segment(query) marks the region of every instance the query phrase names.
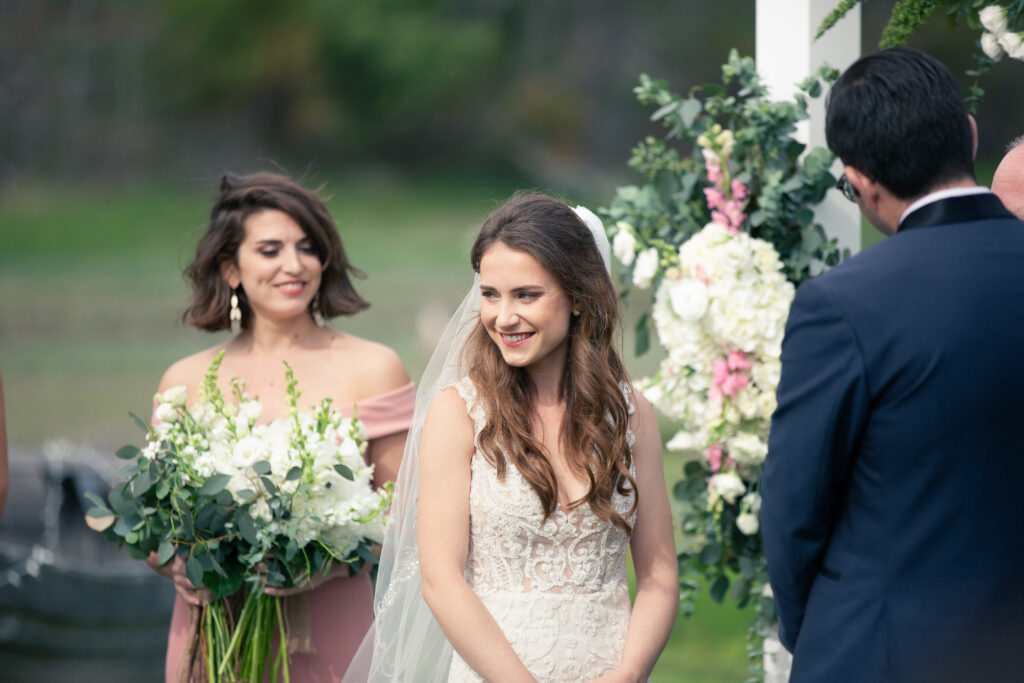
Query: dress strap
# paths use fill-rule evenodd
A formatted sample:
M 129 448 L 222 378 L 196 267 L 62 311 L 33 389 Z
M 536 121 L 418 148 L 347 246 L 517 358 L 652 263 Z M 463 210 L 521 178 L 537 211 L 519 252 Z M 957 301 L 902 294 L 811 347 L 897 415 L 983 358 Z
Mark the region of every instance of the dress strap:
M 473 420 L 474 426 L 474 442 L 476 442 L 478 435 L 486 423 L 486 410 L 479 398 L 478 392 L 476 386 L 468 376 L 462 378 L 453 385 L 466 404 L 469 417 Z

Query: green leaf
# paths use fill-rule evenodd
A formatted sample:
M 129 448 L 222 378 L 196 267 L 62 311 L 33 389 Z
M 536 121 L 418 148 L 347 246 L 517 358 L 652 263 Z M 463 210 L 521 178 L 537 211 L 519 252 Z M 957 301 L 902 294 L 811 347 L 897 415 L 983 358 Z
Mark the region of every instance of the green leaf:
M 254 498 L 256 494 L 254 490 L 250 489 L 244 489 L 237 492 L 237 496 L 241 501 L 245 502 L 249 502 Z
M 161 480 L 158 484 L 155 492 L 157 499 L 162 500 L 168 496 L 170 489 L 170 483 L 166 480 Z
M 223 490 L 232 477 L 226 474 L 215 474 L 207 478 L 198 491 L 199 495 L 212 496 Z
M 286 481 L 293 481 L 297 480 L 301 477 L 302 473 L 302 468 L 298 466 L 293 466 L 288 472 L 286 476 Z M 351 481 L 352 477 L 350 476 L 348 477 Z M 349 471 L 351 475 L 351 470 L 349 470 Z
M 756 569 L 753 561 L 749 556 L 740 555 L 738 558 L 738 566 L 742 576 L 747 579 L 753 579 L 756 574 Z
M 130 515 L 135 513 L 137 509 L 133 498 L 129 492 L 126 483 L 122 483 L 114 486 L 109 496 L 110 506 L 115 513 L 122 515 Z
M 693 97 L 685 101 L 680 108 L 680 115 L 684 123 L 687 127 L 691 126 L 696 118 L 701 112 L 703 108 L 701 102 Z
M 91 502 L 96 506 L 100 508 L 107 509 L 108 503 L 101 497 L 93 492 L 85 492 L 84 497 Z M 108 514 L 110 514 L 108 509 Z
M 661 107 L 654 112 L 649 119 L 652 121 L 658 121 L 679 108 L 679 102 L 674 101 Z
M 128 413 L 135 423 L 144 433 L 148 433 L 149 429 L 145 421 L 144 421 L 134 413 L 129 411 Z
M 149 471 L 140 471 L 139 475 L 132 481 L 132 489 L 133 495 L 137 498 L 141 496 L 151 488 L 153 483 Z
M 684 475 L 688 478 L 703 477 L 706 471 L 701 462 L 696 460 L 690 460 L 683 467 Z
M 253 464 L 252 468 L 256 474 L 261 475 L 269 475 L 271 472 L 271 466 L 269 462 L 264 460 L 262 460 Z
M 277 488 L 271 479 L 263 475 L 260 479 L 266 491 L 271 495 L 276 495 Z
M 138 540 L 138 535 L 135 531 L 131 531 L 124 535 L 125 544 L 126 543 L 130 545 L 135 545 Z
M 648 325 L 649 315 L 645 312 L 640 318 L 637 323 L 634 330 L 635 340 L 635 346 L 634 355 L 638 357 L 642 355 L 648 351 L 650 347 L 650 338 Z
M 132 525 L 123 517 L 119 517 L 116 521 L 113 527 L 114 533 L 121 537 L 125 537 L 132 532 Z
M 337 464 L 333 466 L 337 473 L 346 479 L 354 482 L 354 474 L 352 470 L 347 466 L 343 464 Z
M 158 559 L 161 565 L 165 564 L 174 556 L 174 545 L 167 540 L 161 542 L 157 551 Z
M 140 449 L 133 445 L 125 445 L 116 451 L 116 457 L 123 459 L 131 459 L 136 457 L 140 453 Z
M 745 578 L 740 578 L 733 583 L 730 592 L 730 597 L 737 602 L 741 602 L 748 599 L 750 594 L 751 582 Z
M 245 510 L 239 510 L 236 514 L 236 521 L 239 532 L 244 540 L 251 545 L 256 545 L 258 541 L 257 529 L 253 520 L 249 513 Z
M 729 580 L 727 576 L 720 573 L 710 587 L 709 592 L 710 596 L 714 602 L 721 604 L 729 587 Z
M 86 517 L 107 517 L 115 515 L 111 510 L 103 506 L 96 506 L 89 509 L 86 513 Z
M 365 561 L 372 564 L 378 564 L 379 560 L 365 545 L 361 544 L 357 546 L 356 551 L 357 555 Z
M 193 585 L 200 588 L 203 584 L 203 569 L 200 560 L 193 555 L 189 557 L 186 563 L 186 575 Z
M 723 554 L 721 546 L 715 542 L 711 542 L 701 550 L 699 559 L 702 564 L 706 566 L 714 566 L 718 564 L 722 558 Z

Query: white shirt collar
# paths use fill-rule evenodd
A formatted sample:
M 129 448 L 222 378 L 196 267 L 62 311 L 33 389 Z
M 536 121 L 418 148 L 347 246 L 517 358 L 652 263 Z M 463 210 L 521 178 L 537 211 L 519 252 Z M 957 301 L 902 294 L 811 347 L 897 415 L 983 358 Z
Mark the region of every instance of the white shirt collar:
M 908 215 L 920 208 L 928 204 L 948 198 L 962 196 L 990 193 L 989 189 L 982 186 L 975 186 L 971 187 L 960 187 L 945 189 L 930 193 L 920 198 L 911 204 L 902 214 L 899 221 L 901 225 Z

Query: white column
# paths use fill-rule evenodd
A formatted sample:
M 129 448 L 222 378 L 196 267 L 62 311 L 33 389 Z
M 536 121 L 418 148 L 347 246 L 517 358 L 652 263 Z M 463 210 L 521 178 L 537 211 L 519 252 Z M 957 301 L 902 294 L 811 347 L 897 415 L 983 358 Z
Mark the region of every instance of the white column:
M 833 0 L 756 0 L 756 49 L 755 58 L 758 71 L 773 97 L 787 100 L 797 91 L 797 84 L 817 69 L 824 61 L 842 72 L 860 56 L 861 20 L 859 4 L 816 42 L 814 36 L 821 22 L 837 3 Z M 860 229 L 861 215 L 855 204 L 849 202 L 838 192 L 830 192 L 816 209 L 815 216 L 830 237 L 837 238 L 840 248 L 848 248 L 855 254 L 861 247 Z M 800 124 L 796 135 L 810 147 L 827 147 L 825 137 L 824 95 L 809 102 L 810 120 Z M 832 170 L 837 177 L 843 170 L 837 159 Z

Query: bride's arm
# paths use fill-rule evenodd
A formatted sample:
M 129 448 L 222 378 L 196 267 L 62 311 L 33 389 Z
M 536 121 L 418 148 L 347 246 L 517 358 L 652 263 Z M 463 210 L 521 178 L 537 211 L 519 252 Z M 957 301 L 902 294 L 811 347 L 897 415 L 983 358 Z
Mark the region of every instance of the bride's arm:
M 473 427 L 462 399 L 452 387 L 443 392 L 432 402 L 423 428 L 419 451 L 420 462 L 418 516 L 418 539 L 424 598 L 452 646 L 475 671 L 488 681 L 535 681 L 509 645 L 499 626 L 465 580 L 464 571 L 467 559 L 470 529 L 470 463 L 473 451 Z
M 656 419 L 649 403 L 638 393 L 633 397 L 636 404 L 636 440 L 633 450 L 639 499 L 637 516 L 630 542 L 636 578 L 636 596 L 629 624 L 626 642 L 620 666 L 607 680 L 646 681 L 669 637 L 677 614 L 679 595 L 678 567 L 674 544 L 672 518 L 664 478 L 661 441 Z

